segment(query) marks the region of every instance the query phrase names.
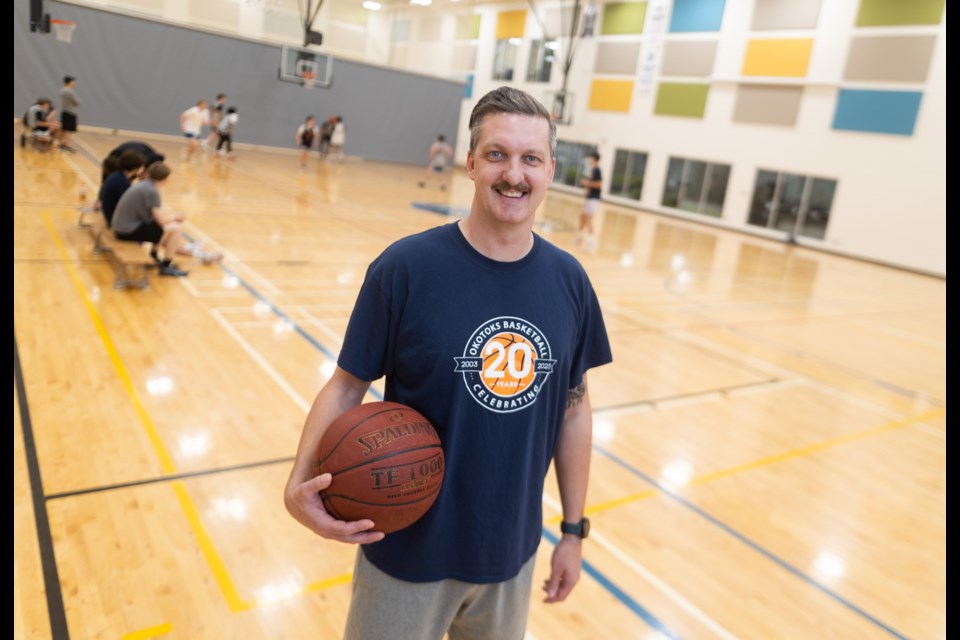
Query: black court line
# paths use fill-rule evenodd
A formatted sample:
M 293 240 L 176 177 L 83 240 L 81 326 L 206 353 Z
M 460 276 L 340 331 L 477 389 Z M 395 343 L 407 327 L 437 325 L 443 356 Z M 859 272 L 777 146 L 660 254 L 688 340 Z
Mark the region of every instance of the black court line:
M 294 456 L 279 458 L 235 465 L 192 472 L 187 472 L 121 483 L 112 484 L 53 494 L 46 496 L 47 501 L 109 491 L 127 488 L 191 478 L 208 476 L 240 470 L 244 470 L 283 463 L 290 463 L 294 461 Z
M 51 534 L 42 482 L 32 427 L 16 337 L 14 331 L 14 374 L 21 419 L 21 427 L 35 520 L 51 633 L 54 639 L 68 639 L 69 635 L 63 599 Z
M 781 382 L 783 380 L 779 378 L 770 378 L 765 380 L 737 385 L 683 394 L 674 395 L 642 400 L 631 402 L 600 407 L 593 407 L 594 411 L 599 412 L 604 412 L 669 402 L 679 400 L 696 398 L 702 396 L 709 396 L 715 394 L 726 395 L 731 392 Z

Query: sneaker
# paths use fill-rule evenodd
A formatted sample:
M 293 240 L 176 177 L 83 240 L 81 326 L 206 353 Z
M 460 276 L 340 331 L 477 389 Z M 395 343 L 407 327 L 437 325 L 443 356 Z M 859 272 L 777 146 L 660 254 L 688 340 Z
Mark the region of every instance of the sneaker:
M 164 265 L 159 267 L 158 272 L 160 275 L 167 276 L 180 277 L 184 277 L 188 275 L 188 271 L 183 270 L 172 264 Z
M 221 262 L 224 257 L 222 253 L 218 252 L 211 252 L 203 251 L 199 255 L 195 254 L 202 264 L 207 265 L 213 264 Z

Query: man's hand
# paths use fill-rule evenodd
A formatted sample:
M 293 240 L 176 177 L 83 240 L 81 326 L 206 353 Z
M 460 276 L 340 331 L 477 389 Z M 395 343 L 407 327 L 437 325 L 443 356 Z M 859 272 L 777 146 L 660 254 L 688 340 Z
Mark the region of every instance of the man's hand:
M 546 593 L 544 603 L 554 603 L 564 601 L 580 579 L 582 544 L 582 540 L 565 534 L 556 545 L 551 558 L 551 574 L 544 583 L 543 589 Z
M 375 526 L 374 522 L 368 519 L 351 522 L 337 520 L 330 516 L 324 507 L 319 492 L 329 486 L 332 481 L 332 474 L 325 473 L 297 485 L 288 485 L 284 495 L 284 500 L 287 510 L 296 520 L 321 537 L 346 543 L 365 544 L 382 540 L 385 534 L 378 531 L 369 531 Z

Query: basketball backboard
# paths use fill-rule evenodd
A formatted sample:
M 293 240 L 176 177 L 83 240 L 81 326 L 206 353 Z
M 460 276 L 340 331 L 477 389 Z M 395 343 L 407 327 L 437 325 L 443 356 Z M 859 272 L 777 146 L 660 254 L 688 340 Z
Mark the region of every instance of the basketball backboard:
M 311 49 L 289 45 L 281 45 L 281 62 L 279 72 L 279 79 L 304 85 L 304 74 L 312 74 L 314 87 L 329 87 L 332 83 L 332 68 L 333 58 L 328 54 L 319 52 Z

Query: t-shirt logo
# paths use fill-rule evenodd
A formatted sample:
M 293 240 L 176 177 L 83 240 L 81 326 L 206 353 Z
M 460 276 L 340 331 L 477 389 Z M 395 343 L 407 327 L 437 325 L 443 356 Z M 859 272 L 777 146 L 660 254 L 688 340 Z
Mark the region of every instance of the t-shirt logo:
M 535 402 L 548 376 L 552 373 L 556 360 L 552 359 L 550 346 L 546 338 L 536 326 L 522 319 L 513 317 L 498 317 L 485 322 L 473 332 L 466 344 L 462 357 L 455 357 L 455 373 L 462 373 L 467 388 L 472 397 L 487 409 L 499 413 L 511 413 L 524 408 Z

